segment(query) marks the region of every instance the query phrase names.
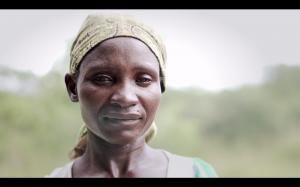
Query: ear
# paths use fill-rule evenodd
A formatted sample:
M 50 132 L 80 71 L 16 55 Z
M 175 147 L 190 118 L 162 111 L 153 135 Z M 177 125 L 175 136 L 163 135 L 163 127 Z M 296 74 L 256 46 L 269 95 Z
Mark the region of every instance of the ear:
M 163 82 L 164 78 L 165 77 L 160 77 L 160 82 L 161 92 L 162 94 L 165 90 L 165 87 Z
M 75 76 L 69 73 L 68 72 L 65 76 L 65 82 L 68 93 L 70 98 L 72 102 L 76 102 L 80 101 L 78 99 L 77 88 L 77 84 Z

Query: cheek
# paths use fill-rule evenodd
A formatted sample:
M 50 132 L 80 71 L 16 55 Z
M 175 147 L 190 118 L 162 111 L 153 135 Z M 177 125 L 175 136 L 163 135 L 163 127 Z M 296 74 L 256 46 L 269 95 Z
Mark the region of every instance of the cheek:
M 97 88 L 91 84 L 87 83 L 80 85 L 78 91 L 78 95 L 81 113 L 84 121 L 89 124 L 93 124 L 97 122 L 97 116 L 98 112 L 101 107 L 105 103 L 106 99 L 105 95 L 108 95 L 101 89 Z
M 154 120 L 156 112 L 157 112 L 161 99 L 161 92 L 160 87 L 155 87 L 157 88 L 150 91 L 148 90 L 144 96 L 143 99 L 144 103 L 144 107 L 147 113 L 147 118 L 150 118 L 147 120 Z

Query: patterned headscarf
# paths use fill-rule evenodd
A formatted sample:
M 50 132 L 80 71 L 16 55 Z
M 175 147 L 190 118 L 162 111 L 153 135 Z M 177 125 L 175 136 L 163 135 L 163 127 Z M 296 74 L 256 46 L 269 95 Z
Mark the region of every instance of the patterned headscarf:
M 112 14 L 90 14 L 83 23 L 72 46 L 71 50 L 70 59 L 70 73 L 74 74 L 84 56 L 94 47 L 101 42 L 112 38 L 125 36 L 135 38 L 141 41 L 147 45 L 157 58 L 159 63 L 161 74 L 163 80 L 161 85 L 161 89 L 162 93 L 164 92 L 166 87 L 165 78 L 165 72 L 167 56 L 165 47 L 159 35 L 150 27 L 146 25 L 142 22 L 136 18 L 130 15 Z M 154 137 L 157 131 L 157 129 L 154 122 L 153 123 L 147 132 L 145 139 L 148 144 Z M 79 139 L 83 137 L 86 133 L 86 128 L 87 127 L 83 126 L 80 131 L 79 135 Z

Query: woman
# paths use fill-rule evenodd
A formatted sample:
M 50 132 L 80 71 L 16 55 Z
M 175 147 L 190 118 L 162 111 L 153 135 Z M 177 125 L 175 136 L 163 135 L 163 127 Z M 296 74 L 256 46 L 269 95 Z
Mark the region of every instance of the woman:
M 217 177 L 213 168 L 202 160 L 178 156 L 163 150 L 157 150 L 150 147 L 146 144 L 155 134 L 156 128 L 153 122 L 161 99 L 161 95 L 165 90 L 165 74 L 166 52 L 163 42 L 154 30 L 132 16 L 113 14 L 106 15 L 100 14 L 87 16 L 73 44 L 71 51 L 70 73 L 66 74 L 65 81 L 71 102 L 79 102 L 81 114 L 85 124 L 80 134 L 80 139 L 74 149 L 74 160 L 65 166 L 54 170 L 49 177 L 180 177 Z

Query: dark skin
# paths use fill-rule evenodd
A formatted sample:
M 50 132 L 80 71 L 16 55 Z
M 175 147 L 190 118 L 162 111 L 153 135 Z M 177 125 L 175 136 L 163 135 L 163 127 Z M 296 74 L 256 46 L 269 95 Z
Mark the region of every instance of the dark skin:
M 88 129 L 88 143 L 85 153 L 75 161 L 72 170 L 72 177 L 119 177 L 167 177 L 168 160 L 165 154 L 161 150 L 157 150 L 150 147 L 145 143 L 145 133 L 151 125 L 154 120 L 161 98 L 161 92 L 158 60 L 150 49 L 142 42 L 136 39 L 128 37 L 119 37 L 107 40 L 92 49 L 82 60 L 79 70 L 80 74 L 66 74 L 65 81 L 71 102 L 79 102 L 82 117 Z

